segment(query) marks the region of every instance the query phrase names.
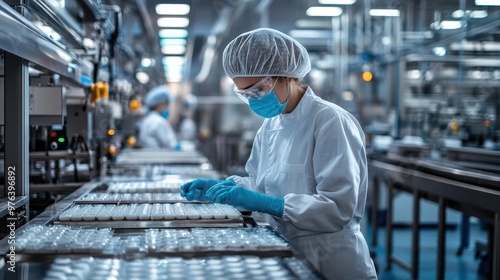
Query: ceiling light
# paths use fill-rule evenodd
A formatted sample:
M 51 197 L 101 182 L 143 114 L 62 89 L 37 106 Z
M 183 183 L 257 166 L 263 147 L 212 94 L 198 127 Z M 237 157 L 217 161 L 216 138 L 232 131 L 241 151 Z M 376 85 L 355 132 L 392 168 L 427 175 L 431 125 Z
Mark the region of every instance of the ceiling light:
M 137 72 L 136 74 L 136 78 L 140 83 L 145 84 L 149 82 L 149 75 L 147 73 L 143 72 Z
M 187 27 L 189 24 L 189 20 L 188 18 L 180 17 L 165 17 L 163 18 L 159 18 L 157 21 L 158 26 L 161 27 L 169 27 L 180 28 Z
M 355 0 L 318 0 L 319 4 L 323 4 L 340 5 L 351 5 L 355 3 L 357 1 Z
M 179 39 L 176 38 L 172 39 L 161 39 L 160 44 L 161 46 L 174 45 L 185 45 L 187 44 L 187 40 L 185 39 Z
M 163 65 L 165 70 L 176 71 L 182 71 L 183 67 L 184 69 L 184 64 L 178 63 L 168 63 L 170 64 L 165 64 Z
M 331 28 L 332 26 L 331 20 L 327 19 L 323 20 L 317 20 L 299 19 L 301 20 L 297 20 L 295 24 L 298 28 Z
M 182 81 L 182 77 L 177 78 L 171 77 L 167 77 L 167 81 L 170 83 L 178 83 Z
M 188 36 L 188 31 L 184 29 L 161 29 L 159 32 L 159 36 L 162 38 L 184 38 Z
M 184 4 L 157 4 L 155 8 L 157 14 L 160 15 L 185 15 L 189 14 L 190 10 L 190 5 Z
M 185 61 L 184 57 L 176 56 L 166 56 L 164 57 L 163 57 L 162 61 L 164 65 L 182 65 L 186 62 Z
M 342 8 L 337 7 L 333 7 L 315 6 L 316 7 L 311 7 L 307 9 L 306 14 L 309 16 L 328 16 L 330 17 L 337 16 L 341 15 L 343 11 Z
M 161 48 L 162 53 L 166 55 L 175 55 L 184 54 L 186 50 L 186 47 L 184 46 L 178 46 L 172 45 L 174 46 L 165 46 Z
M 451 30 L 454 29 L 458 29 L 462 27 L 462 22 L 460 21 L 441 21 L 440 26 L 441 29 Z
M 475 0 L 475 4 L 478 6 L 500 6 L 500 1 L 496 0 Z
M 294 38 L 323 38 L 327 39 L 332 37 L 332 33 L 331 31 L 319 30 L 300 30 L 294 29 L 289 32 L 290 36 Z
M 372 16 L 377 16 L 394 17 L 399 17 L 400 15 L 400 14 L 399 10 L 395 9 L 371 9 L 368 13 Z

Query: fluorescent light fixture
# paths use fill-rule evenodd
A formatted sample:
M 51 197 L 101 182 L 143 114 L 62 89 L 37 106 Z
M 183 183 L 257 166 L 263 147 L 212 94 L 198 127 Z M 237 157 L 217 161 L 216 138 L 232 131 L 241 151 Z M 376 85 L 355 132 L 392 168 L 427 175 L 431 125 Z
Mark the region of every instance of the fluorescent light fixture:
M 500 6 L 500 1 L 496 0 L 475 0 L 475 4 L 478 6 Z
M 330 17 L 337 16 L 341 15 L 343 11 L 342 8 L 336 7 L 335 7 L 334 7 L 314 6 L 307 9 L 306 14 L 309 16 L 326 16 Z
M 162 17 L 164 18 L 159 18 L 157 21 L 157 23 L 159 27 L 163 27 L 170 28 L 170 27 L 177 28 L 183 28 L 188 26 L 189 24 L 189 19 L 184 17 Z
M 162 39 L 160 40 L 160 44 L 161 46 L 174 45 L 186 45 L 188 40 L 184 39 L 172 38 L 174 39 Z
M 186 47 L 184 46 L 177 46 L 173 45 L 171 46 L 165 46 L 161 48 L 162 53 L 166 55 L 177 55 L 184 54 L 186 50 Z
M 141 62 L 141 66 L 146 68 L 154 66 L 155 63 L 154 59 L 148 58 L 142 58 Z
M 188 36 L 188 31 L 184 29 L 161 29 L 159 32 L 159 37 L 162 38 L 184 38 Z
M 311 30 L 313 29 L 307 30 L 302 30 L 294 29 L 289 32 L 290 36 L 294 38 L 323 38 L 327 39 L 332 37 L 332 33 L 331 31 L 319 30 Z
M 164 68 L 165 72 L 172 73 L 182 73 L 184 70 L 184 65 L 182 64 L 167 64 L 163 65 L 163 70 Z
M 488 16 L 488 12 L 485 10 L 475 10 L 470 12 L 470 17 L 473 18 L 484 18 Z
M 400 11 L 396 9 L 371 9 L 368 13 L 372 16 L 377 16 L 394 17 L 399 17 L 400 15 Z
M 162 61 L 164 65 L 183 65 L 185 62 L 185 58 L 180 56 L 167 56 L 163 57 Z
M 149 75 L 147 73 L 143 72 L 137 72 L 136 74 L 136 78 L 140 83 L 145 84 L 149 82 Z
M 336 5 L 351 5 L 355 3 L 357 1 L 355 0 L 318 0 L 319 4 Z
M 182 81 L 182 77 L 178 78 L 170 77 L 165 77 L 167 78 L 167 82 L 172 83 L 178 83 Z
M 442 47 L 437 47 L 433 48 L 433 53 L 437 56 L 442 57 L 446 55 L 446 48 Z
M 300 19 L 296 21 L 295 25 L 299 28 L 331 28 L 332 26 L 331 20 L 327 19 L 323 20 L 314 20 L 304 19 Z
M 456 29 L 458 29 L 462 27 L 462 22 L 460 21 L 441 21 L 440 26 L 441 29 L 451 30 Z
M 157 14 L 160 15 L 185 15 L 189 14 L 190 10 L 190 5 L 184 4 L 157 4 L 155 8 Z

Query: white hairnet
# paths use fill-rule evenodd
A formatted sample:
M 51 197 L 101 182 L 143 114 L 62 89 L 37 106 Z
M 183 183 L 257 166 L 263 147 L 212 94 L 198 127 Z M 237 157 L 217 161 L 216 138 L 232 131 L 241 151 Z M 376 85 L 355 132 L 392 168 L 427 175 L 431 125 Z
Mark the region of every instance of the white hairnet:
M 170 95 L 168 87 L 165 85 L 161 85 L 155 87 L 149 91 L 146 95 L 144 100 L 144 104 L 149 108 L 153 108 L 157 106 L 158 104 L 163 103 L 170 103 Z
M 277 30 L 266 28 L 260 28 L 241 34 L 229 43 L 224 50 L 223 55 L 223 67 L 226 75 L 232 78 L 236 77 L 281 76 L 302 78 L 311 70 L 311 65 L 308 53 L 304 46 L 291 37 Z

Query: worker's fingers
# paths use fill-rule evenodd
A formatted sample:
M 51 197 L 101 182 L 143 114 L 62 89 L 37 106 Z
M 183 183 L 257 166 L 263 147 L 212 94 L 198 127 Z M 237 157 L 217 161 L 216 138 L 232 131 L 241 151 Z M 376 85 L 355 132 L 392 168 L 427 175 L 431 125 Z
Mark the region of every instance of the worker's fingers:
M 218 198 L 224 193 L 228 192 L 231 188 L 234 188 L 231 186 L 227 186 L 223 184 L 217 184 L 209 189 L 206 194 L 206 197 L 210 200 L 219 204 L 222 198 Z
M 186 199 L 189 201 L 196 200 L 200 200 L 201 198 L 201 191 L 197 189 L 190 191 L 186 193 Z
M 180 188 L 180 189 L 186 193 L 188 192 L 190 188 L 194 181 L 190 181 L 188 182 L 187 182 L 181 185 Z

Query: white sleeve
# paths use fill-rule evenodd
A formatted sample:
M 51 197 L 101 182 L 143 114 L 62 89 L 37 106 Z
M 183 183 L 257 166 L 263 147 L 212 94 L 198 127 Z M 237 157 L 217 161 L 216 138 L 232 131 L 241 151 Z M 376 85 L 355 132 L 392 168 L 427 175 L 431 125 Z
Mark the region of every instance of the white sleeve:
M 157 138 L 160 145 L 160 148 L 165 149 L 172 149 L 176 146 L 177 142 L 174 131 L 166 119 L 157 127 L 156 132 L 156 138 Z
M 342 120 L 337 117 L 325 123 L 317 132 L 314 138 L 315 142 L 309 144 L 314 146 L 313 158 L 314 176 L 317 184 L 316 189 L 317 194 L 312 195 L 292 193 L 285 195 L 285 203 L 283 219 L 290 222 L 297 228 L 307 230 L 340 231 L 353 219 L 356 210 L 361 179 L 362 174 L 367 172 L 361 172 L 361 168 L 366 168 L 366 158 L 363 134 L 359 127 L 350 120 Z

